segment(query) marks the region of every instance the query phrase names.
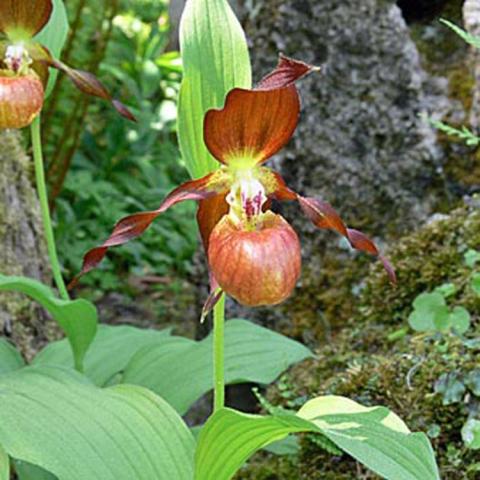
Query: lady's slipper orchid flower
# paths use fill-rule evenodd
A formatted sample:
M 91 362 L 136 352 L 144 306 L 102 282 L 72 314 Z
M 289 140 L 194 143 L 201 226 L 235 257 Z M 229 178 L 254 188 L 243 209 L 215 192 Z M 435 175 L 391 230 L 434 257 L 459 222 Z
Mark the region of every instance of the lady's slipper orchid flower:
M 276 69 L 261 81 L 254 90 L 235 88 L 227 94 L 224 109 L 207 111 L 204 123 L 204 140 L 210 152 L 221 164 L 217 170 L 200 179 L 187 182 L 171 192 L 157 210 L 130 215 L 119 222 L 111 235 L 102 245 L 91 250 L 85 255 L 81 275 L 98 265 L 110 247 L 121 245 L 143 233 L 157 216 L 175 204 L 185 200 L 196 200 L 200 202 L 197 217 L 211 272 L 212 293 L 206 303 L 205 312 L 212 308 L 222 290 L 243 304 L 249 306 L 272 305 L 282 302 L 290 295 L 299 277 L 301 268 L 300 244 L 296 233 L 283 217 L 269 210 L 270 199 L 298 201 L 304 213 L 318 228 L 335 230 L 346 238 L 354 248 L 378 256 L 384 264 L 391 281 L 395 282 L 395 271 L 370 239 L 359 231 L 347 228 L 339 216 L 329 204 L 317 198 L 303 197 L 288 188 L 282 178 L 263 164 L 289 141 L 297 125 L 300 109 L 300 101 L 295 82 L 312 71 L 315 67 L 282 56 Z
M 110 100 L 119 113 L 130 120 L 134 120 L 133 116 L 121 102 L 115 100 L 95 76 L 87 72 L 73 69 L 53 58 L 48 49 L 34 40 L 34 36 L 41 32 L 50 19 L 53 9 L 52 0 L 0 0 L 0 128 L 22 128 L 30 124 L 39 113 L 43 105 L 44 99 L 44 89 L 48 80 L 48 68 L 52 67 L 62 71 L 69 76 L 77 88 L 87 94 Z

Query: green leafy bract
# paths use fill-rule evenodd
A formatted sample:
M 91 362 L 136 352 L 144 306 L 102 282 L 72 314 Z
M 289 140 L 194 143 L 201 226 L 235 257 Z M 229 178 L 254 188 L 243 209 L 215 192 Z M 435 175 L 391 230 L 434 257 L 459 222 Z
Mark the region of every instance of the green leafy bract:
M 142 348 L 133 358 L 125 370 L 123 382 L 145 386 L 161 396 L 177 409 L 180 414 L 184 414 L 199 397 L 213 388 L 212 370 L 213 372 L 212 334 L 200 342 L 190 341 L 179 344 L 164 345 L 162 342 Z M 247 382 L 266 384 L 273 382 L 289 366 L 306 358 L 312 357 L 312 353 L 302 344 L 245 320 L 235 319 L 225 323 L 225 381 L 229 384 Z
M 222 107 L 227 93 L 235 87 L 251 88 L 251 68 L 247 44 L 244 33 L 235 15 L 226 0 L 187 0 L 181 23 L 180 34 L 181 50 L 184 68 L 184 75 L 180 91 L 178 128 L 179 140 L 183 158 L 192 177 L 198 178 L 217 168 L 219 163 L 208 153 L 203 138 L 203 123 L 205 114 L 209 109 Z
M 314 432 L 325 436 L 343 450 L 376 473 L 389 480 L 436 480 L 440 479 L 432 449 L 426 435 L 419 433 L 410 433 L 404 423 L 394 414 L 382 407 L 367 408 L 343 397 L 328 396 L 317 398 L 307 402 L 297 414 L 285 412 L 266 417 L 245 414 L 228 409 L 223 409 L 214 414 L 206 423 L 199 435 L 195 466 L 196 480 L 229 480 L 249 457 L 258 450 L 295 432 Z
M 80 371 L 83 367 L 83 360 L 88 349 L 95 336 L 97 328 L 97 312 L 95 306 L 90 302 L 84 299 L 72 300 L 63 300 L 56 297 L 50 288 L 36 280 L 26 277 L 0 275 L 0 290 L 20 292 L 30 297 L 40 304 L 48 311 L 63 330 L 70 344 L 73 354 L 74 364 Z
M 17 372 L 0 377 L 0 442 L 9 456 L 38 466 L 50 472 L 61 480 L 90 480 L 94 479 L 111 480 L 192 480 L 193 474 L 194 439 L 186 426 L 178 415 L 168 404 L 148 390 L 139 387 L 122 385 L 100 390 L 79 373 L 53 367 L 28 367 Z

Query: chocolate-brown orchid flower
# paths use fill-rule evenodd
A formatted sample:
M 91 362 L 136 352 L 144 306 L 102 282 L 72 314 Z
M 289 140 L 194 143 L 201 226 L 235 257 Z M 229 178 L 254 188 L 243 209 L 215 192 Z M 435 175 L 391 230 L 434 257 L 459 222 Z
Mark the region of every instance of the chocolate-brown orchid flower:
M 222 290 L 243 304 L 248 306 L 273 305 L 282 302 L 290 295 L 299 277 L 301 269 L 301 252 L 297 234 L 285 219 L 269 209 L 270 199 L 298 201 L 304 213 L 318 228 L 335 230 L 346 238 L 354 248 L 378 256 L 383 263 L 392 282 L 395 282 L 395 273 L 388 261 L 381 255 L 373 242 L 361 232 L 348 228 L 330 205 L 320 199 L 301 196 L 288 188 L 282 178 L 263 164 L 289 141 L 297 125 L 300 109 L 300 101 L 295 82 L 313 70 L 312 66 L 282 56 L 276 69 L 251 90 L 236 88 L 227 94 L 224 109 L 207 111 L 204 123 L 204 139 L 209 151 L 221 163 L 217 170 L 200 179 L 187 182 L 171 192 L 157 210 L 130 215 L 119 222 L 108 239 L 100 246 L 92 249 L 85 255 L 81 275 L 98 265 L 110 247 L 121 245 L 143 233 L 157 216 L 175 204 L 185 200 L 200 201 L 197 217 L 211 272 L 213 291 L 207 302 L 207 310 L 212 306 Z
M 52 0 L 0 0 L 0 128 L 22 128 L 30 124 L 42 109 L 44 98 L 44 90 L 48 80 L 48 68 L 53 67 L 67 74 L 78 89 L 87 94 L 99 97 L 111 101 L 120 114 L 129 119 L 134 120 L 133 116 L 123 104 L 112 97 L 107 90 L 95 76 L 87 72 L 73 69 L 56 59 L 52 57 L 48 49 L 33 39 L 35 35 L 42 31 L 50 19 L 53 9 Z

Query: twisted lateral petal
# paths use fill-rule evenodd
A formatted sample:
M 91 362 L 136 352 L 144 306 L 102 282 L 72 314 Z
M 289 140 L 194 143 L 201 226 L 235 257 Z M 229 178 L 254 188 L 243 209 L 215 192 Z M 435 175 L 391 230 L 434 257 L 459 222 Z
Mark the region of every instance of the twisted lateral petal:
M 298 195 L 297 198 L 304 212 L 314 225 L 319 228 L 335 230 L 342 235 L 347 238 L 352 247 L 356 249 L 378 257 L 381 261 L 392 283 L 396 284 L 396 274 L 390 262 L 381 254 L 373 241 L 363 233 L 357 230 L 347 228 L 341 218 L 329 203 L 321 201 L 315 198 L 308 198 Z
M 351 244 L 355 249 L 366 252 L 378 257 L 382 263 L 388 275 L 390 280 L 393 284 L 397 284 L 397 279 L 395 271 L 392 265 L 388 259 L 382 255 L 372 240 L 360 231 L 352 229 L 347 229 L 348 234 L 348 238 Z
M 348 238 L 348 230 L 341 218 L 329 203 L 320 200 L 315 198 L 307 198 L 298 196 L 298 200 L 304 212 L 314 225 L 320 228 L 333 230 Z
M 51 0 L 0 0 L 0 31 L 6 34 L 12 41 L 30 39 L 42 30 L 48 22 L 53 9 L 53 5 Z
M 110 247 L 122 245 L 139 236 L 145 231 L 158 216 L 172 206 L 180 202 L 187 200 L 195 200 L 197 201 L 221 194 L 228 190 L 230 183 L 230 177 L 223 170 L 219 170 L 200 179 L 188 181 L 171 192 L 157 210 L 137 213 L 126 217 L 120 220 L 116 225 L 111 235 L 103 244 L 88 251 L 84 256 L 82 270 L 74 279 L 70 284 L 68 288 L 72 288 L 77 284 L 80 277 L 96 267 L 102 260 Z
M 282 201 L 286 201 L 297 200 L 305 214 L 316 227 L 323 229 L 328 229 L 333 230 L 345 237 L 353 248 L 377 256 L 382 263 L 388 275 L 390 280 L 393 284 L 397 283 L 395 271 L 388 259 L 382 255 L 373 241 L 363 233 L 357 230 L 347 228 L 344 222 L 332 206 L 328 203 L 315 198 L 307 197 L 302 197 L 288 187 L 282 177 L 277 173 L 267 168 L 263 167 L 259 170 L 259 177 L 265 186 L 267 195 L 271 198 Z
M 71 79 L 73 83 L 79 90 L 88 95 L 95 96 L 111 102 L 115 109 L 124 117 L 132 121 L 136 121 L 135 117 L 122 102 L 112 97 L 112 96 L 106 88 L 96 77 L 96 76 L 88 72 L 74 69 L 59 61 L 54 59 L 49 54 L 50 58 L 49 65 L 63 72 Z

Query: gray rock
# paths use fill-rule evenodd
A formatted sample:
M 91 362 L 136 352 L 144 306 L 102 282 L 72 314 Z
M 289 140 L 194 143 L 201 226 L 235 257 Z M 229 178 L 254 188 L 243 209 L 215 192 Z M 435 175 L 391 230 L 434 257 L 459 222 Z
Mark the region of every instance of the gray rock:
M 245 2 L 247 38 L 250 42 L 256 80 L 273 68 L 279 52 L 323 67 L 321 73 L 303 80 L 300 85 L 303 107 L 299 126 L 290 144 L 272 161 L 291 187 L 303 194 L 319 196 L 333 205 L 350 227 L 361 229 L 383 246 L 422 223 L 433 210 L 433 186 L 442 182 L 442 151 L 437 142 L 436 133 L 420 116 L 426 113 L 441 117 L 450 104 L 446 96 L 446 82 L 429 76 L 422 68 L 420 57 L 401 12 L 395 2 L 383 0 L 261 0 Z M 308 305 L 312 316 L 319 319 L 324 306 L 322 295 L 313 298 L 312 291 L 325 292 L 327 299 L 335 291 L 335 272 L 325 273 L 326 255 L 340 257 L 339 269 L 355 255 L 345 250 L 346 244 L 331 233 L 320 232 L 301 216 L 297 205 L 289 205 L 281 210 L 300 233 L 304 259 L 304 276 L 299 286 L 305 288 L 303 296 L 300 291 L 282 308 L 250 310 L 230 305 L 230 312 L 277 326 L 288 326 L 291 318 Z M 301 333 L 308 340 L 308 330 L 296 329 L 297 334 Z M 358 270 L 358 284 L 362 279 L 362 272 Z M 323 318 L 326 325 L 335 320 Z M 359 285 L 352 287 L 352 298 Z
M 272 67 L 278 51 L 324 67 L 323 72 L 302 82 L 300 88 L 303 100 L 303 112 L 296 134 L 290 145 L 277 159 L 283 173 L 291 186 L 305 193 L 319 195 L 334 205 L 352 225 L 363 228 L 370 234 L 385 236 L 389 233 L 399 234 L 417 224 L 430 210 L 428 187 L 432 184 L 441 165 L 441 156 L 436 144 L 436 134 L 418 117 L 432 107 L 432 98 L 428 93 L 428 78 L 421 67 L 419 56 L 399 8 L 393 2 L 374 0 L 327 0 L 319 1 L 293 0 L 287 1 L 269 0 L 248 23 L 248 37 L 252 42 L 254 69 L 258 76 Z M 304 222 L 296 222 L 301 230 L 312 231 Z

